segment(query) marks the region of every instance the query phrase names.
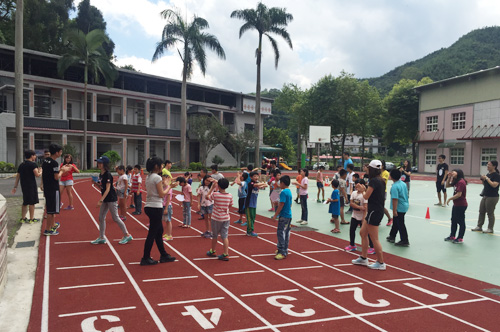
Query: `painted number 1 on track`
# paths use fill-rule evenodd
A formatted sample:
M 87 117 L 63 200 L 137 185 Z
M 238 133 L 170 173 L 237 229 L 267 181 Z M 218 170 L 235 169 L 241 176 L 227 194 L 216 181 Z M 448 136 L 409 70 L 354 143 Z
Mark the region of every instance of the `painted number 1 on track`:
M 200 311 L 195 306 L 192 305 L 183 307 L 188 311 L 182 313 L 183 316 L 192 316 L 201 327 L 206 330 L 215 328 L 219 321 L 222 313 L 221 309 L 217 308 L 211 309 L 207 309 Z M 209 321 L 203 314 L 211 314 Z

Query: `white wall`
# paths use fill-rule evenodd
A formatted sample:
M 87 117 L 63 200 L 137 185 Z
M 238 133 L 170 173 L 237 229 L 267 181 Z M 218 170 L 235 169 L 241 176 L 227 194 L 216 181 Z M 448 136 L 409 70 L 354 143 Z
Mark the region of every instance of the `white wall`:
M 211 165 L 213 157 L 217 155 L 223 159 L 224 159 L 224 163 L 220 165 L 223 166 L 237 166 L 237 161 L 227 150 L 222 144 L 220 144 L 210 151 L 207 157 L 207 165 Z

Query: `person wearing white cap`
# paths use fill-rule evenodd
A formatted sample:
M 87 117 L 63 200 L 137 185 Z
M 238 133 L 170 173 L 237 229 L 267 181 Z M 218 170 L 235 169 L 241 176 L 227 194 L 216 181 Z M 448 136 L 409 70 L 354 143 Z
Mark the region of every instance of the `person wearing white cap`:
M 371 269 L 380 270 L 386 270 L 386 264 L 384 263 L 382 247 L 379 239 L 378 228 L 384 216 L 384 206 L 385 182 L 381 175 L 382 164 L 380 160 L 372 160 L 368 166 L 368 171 L 369 181 L 368 188 L 363 195 L 365 200 L 368 200 L 368 209 L 366 218 L 363 222 L 360 232 L 360 234 L 362 241 L 362 253 L 358 258 L 352 261 L 353 264 L 367 266 Z M 377 261 L 369 266 L 367 257 L 368 247 L 369 245 L 368 234 L 373 243 L 377 257 Z

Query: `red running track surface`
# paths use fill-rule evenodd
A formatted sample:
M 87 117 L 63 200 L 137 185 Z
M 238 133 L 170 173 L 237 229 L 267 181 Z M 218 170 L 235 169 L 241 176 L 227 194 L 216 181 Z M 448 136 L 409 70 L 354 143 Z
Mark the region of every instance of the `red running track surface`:
M 374 271 L 350 263 L 356 254 L 343 251 L 346 241 L 315 232 L 291 232 L 289 257 L 281 262 L 273 259 L 276 243 L 276 221 L 258 215 L 255 230 L 261 235 L 257 238 L 247 237 L 245 227 L 230 226 L 230 262 L 205 257 L 211 241 L 200 237 L 205 225 L 192 213 L 192 228 L 179 228 L 182 216 L 181 206 L 174 204 L 173 241 L 165 242 L 168 252 L 177 258 L 176 262 L 147 266 L 139 266 L 147 230 L 148 218 L 144 214 L 137 216 L 128 215 L 126 224 L 135 241 L 125 245 L 117 244 L 122 235 L 116 224 L 107 216 L 107 245 L 90 245 L 90 241 L 98 237 L 97 219 L 99 194 L 91 185 L 89 180 L 77 180 L 75 184 L 75 211 L 63 211 L 56 219 L 61 223 L 60 236 L 41 238 L 33 304 L 28 331 L 113 331 L 303 331 L 307 329 L 314 331 L 497 331 L 500 323 L 500 298 L 485 291 L 495 286 L 385 253 L 387 271 Z M 153 247 L 152 256 L 158 260 L 159 252 Z M 232 222 L 238 218 L 233 209 Z

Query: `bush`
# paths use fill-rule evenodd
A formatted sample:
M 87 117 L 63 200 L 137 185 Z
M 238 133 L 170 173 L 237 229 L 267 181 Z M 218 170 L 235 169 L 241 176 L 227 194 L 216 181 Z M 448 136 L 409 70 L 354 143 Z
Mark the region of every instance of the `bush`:
M 395 154 L 395 150 L 391 148 L 389 148 L 387 152 L 387 154 L 389 157 L 393 157 Z
M 121 160 L 121 156 L 115 151 L 112 150 L 105 152 L 103 155 L 108 157 L 110 160 L 110 168 L 113 168 L 116 164 L 117 162 Z
M 0 164 L 0 172 L 15 172 L 16 170 L 16 168 L 14 164 L 13 163 L 9 163 L 1 161 Z
M 201 162 L 191 162 L 189 165 L 189 169 L 194 171 L 198 171 L 202 169 L 200 168 L 203 168 L 203 166 Z
M 220 156 L 216 155 L 212 158 L 212 163 L 218 165 L 223 164 L 224 162 L 224 158 L 223 160 Z

